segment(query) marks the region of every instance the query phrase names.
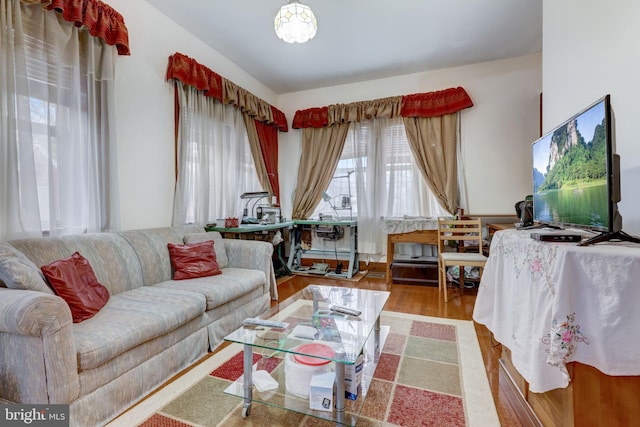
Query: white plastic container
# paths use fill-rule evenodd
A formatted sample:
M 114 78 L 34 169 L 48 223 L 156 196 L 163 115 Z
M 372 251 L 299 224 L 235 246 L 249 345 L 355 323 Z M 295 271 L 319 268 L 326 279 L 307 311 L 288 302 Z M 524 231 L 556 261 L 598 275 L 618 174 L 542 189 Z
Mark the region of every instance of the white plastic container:
M 287 353 L 285 357 L 285 386 L 286 392 L 305 399 L 309 397 L 312 377 L 316 375 L 334 371 L 334 361 L 316 359 L 318 364 L 307 364 L 299 363 L 293 354 Z

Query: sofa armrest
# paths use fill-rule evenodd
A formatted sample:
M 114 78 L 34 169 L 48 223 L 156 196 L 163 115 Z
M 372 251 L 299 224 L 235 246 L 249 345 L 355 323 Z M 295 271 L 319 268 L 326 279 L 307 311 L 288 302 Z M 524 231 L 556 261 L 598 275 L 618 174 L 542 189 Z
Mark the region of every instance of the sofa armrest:
M 228 266 L 235 268 L 243 268 L 259 270 L 264 272 L 266 279 L 264 293 L 270 293 L 271 299 L 278 300 L 277 285 L 272 259 L 273 251 L 273 245 L 267 242 L 251 240 L 224 239 L 224 243 L 226 252 L 229 262 Z
M 0 288 L 0 398 L 15 402 L 38 404 L 67 404 L 79 397 L 79 385 L 77 363 L 70 310 L 65 301 L 57 296 L 34 291 Z

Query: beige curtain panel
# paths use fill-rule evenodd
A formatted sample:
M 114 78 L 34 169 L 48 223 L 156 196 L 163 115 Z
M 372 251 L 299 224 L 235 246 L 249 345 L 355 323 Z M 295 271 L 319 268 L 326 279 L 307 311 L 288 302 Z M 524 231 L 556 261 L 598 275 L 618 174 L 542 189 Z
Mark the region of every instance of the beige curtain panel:
M 454 214 L 458 206 L 457 155 L 457 130 L 458 112 L 437 117 L 403 117 L 407 136 L 412 153 L 421 172 L 429 187 L 447 211 Z
M 345 122 L 336 125 L 319 128 L 304 128 L 302 134 L 302 147 L 297 180 L 297 185 L 294 194 L 292 219 L 307 219 L 321 199 L 322 193 L 328 186 L 333 176 L 343 149 L 350 123 Z

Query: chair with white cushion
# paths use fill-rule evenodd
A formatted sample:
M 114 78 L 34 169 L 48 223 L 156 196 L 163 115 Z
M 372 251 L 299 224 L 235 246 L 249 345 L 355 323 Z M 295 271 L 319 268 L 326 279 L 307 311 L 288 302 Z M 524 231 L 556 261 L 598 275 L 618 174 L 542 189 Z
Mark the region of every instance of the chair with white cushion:
M 464 266 L 478 267 L 481 274 L 488 258 L 483 253 L 482 229 L 481 220 L 479 219 L 438 219 L 438 257 L 439 279 L 439 292 L 444 291 L 444 301 L 448 303 L 447 284 L 447 268 L 453 266 L 459 266 L 459 278 L 461 286 L 464 286 Z M 467 248 L 474 248 L 469 251 L 463 250 L 459 252 L 458 247 Z M 455 251 L 450 248 L 450 242 L 455 242 Z

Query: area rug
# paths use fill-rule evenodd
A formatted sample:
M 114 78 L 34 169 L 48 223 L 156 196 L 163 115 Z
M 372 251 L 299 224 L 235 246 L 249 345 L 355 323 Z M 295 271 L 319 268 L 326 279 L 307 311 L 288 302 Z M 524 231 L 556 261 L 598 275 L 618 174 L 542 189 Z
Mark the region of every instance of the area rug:
M 473 322 L 413 315 L 384 311 L 380 323 L 390 327 L 376 371 L 367 382 L 368 391 L 357 426 L 471 426 L 488 427 L 500 425 L 488 381 Z M 257 403 L 252 405 L 249 417 L 241 418 L 242 399 L 223 393 L 225 389 L 242 374 L 242 345 L 231 344 L 110 423 L 108 427 L 139 427 L 260 426 L 331 426 L 335 423 Z M 254 362 L 271 373 L 276 369 L 284 369 L 283 359 L 278 357 L 261 360 L 261 356 L 254 353 Z

